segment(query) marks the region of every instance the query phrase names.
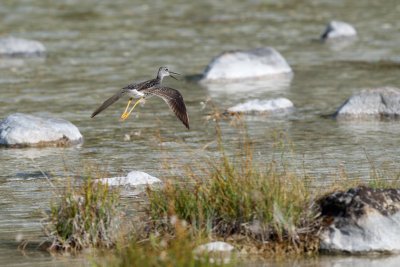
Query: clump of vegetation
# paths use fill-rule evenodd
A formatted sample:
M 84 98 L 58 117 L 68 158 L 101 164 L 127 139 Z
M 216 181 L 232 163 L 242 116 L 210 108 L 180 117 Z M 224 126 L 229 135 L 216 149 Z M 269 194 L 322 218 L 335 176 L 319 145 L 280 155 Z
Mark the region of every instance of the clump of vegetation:
M 313 206 L 315 194 L 309 184 L 310 178 L 288 171 L 284 166 L 280 166 L 274 161 L 262 167 L 254 165 L 251 143 L 245 138 L 242 144 L 241 155 L 236 157 L 230 157 L 226 155 L 220 141 L 220 158 L 209 162 L 205 169 L 210 173 L 200 176 L 194 171 L 188 173 L 185 179 L 191 178 L 189 182 L 181 183 L 168 183 L 160 190 L 148 188 L 147 192 L 149 203 L 148 213 L 152 222 L 152 230 L 158 231 L 162 233 L 173 231 L 168 219 L 176 215 L 179 219 L 187 221 L 194 231 L 206 233 L 214 238 L 232 239 L 236 235 L 234 242 L 245 239 L 263 246 L 262 251 L 267 247 L 274 250 L 282 248 L 283 252 L 292 252 L 299 253 L 316 251 L 318 247 L 318 239 L 315 234 L 319 226 L 319 222 L 316 218 L 318 211 Z
M 57 202 L 51 205 L 51 209 L 44 225 L 45 232 L 52 242 L 49 250 L 58 250 L 75 251 L 90 247 L 109 248 L 115 245 L 117 238 L 119 224 L 122 214 L 118 207 L 119 203 L 119 195 L 118 191 L 112 189 L 106 184 L 94 181 L 89 178 L 74 185 L 70 184 L 60 196 Z
M 254 160 L 252 143 L 246 134 L 241 134 L 238 153 L 228 154 L 224 148 L 219 128 L 217 127 L 218 157 L 206 160 L 203 165 L 190 166 L 182 177 L 175 177 L 160 188 L 148 187 L 145 193 L 145 211 L 129 230 L 121 231 L 118 227 L 122 215 L 118 208 L 119 202 L 119 194 L 104 184 L 94 182 L 90 179 L 82 181 L 79 186 L 69 186 L 61 196 L 58 202 L 52 206 L 45 232 L 52 238 L 52 249 L 65 250 L 78 250 L 89 247 L 108 248 L 115 248 L 112 254 L 107 255 L 106 266 L 212 266 L 211 255 L 196 256 L 193 252 L 198 245 L 214 240 L 224 240 L 234 245 L 238 251 L 262 255 L 310 254 L 318 252 L 319 246 L 318 233 L 322 224 L 316 200 L 329 191 L 341 190 L 364 183 L 381 187 L 389 184 L 385 179 L 386 175 L 373 169 L 370 180 L 351 180 L 343 168 L 338 174 L 338 180 L 330 182 L 329 186 L 321 187 L 303 171 L 293 170 L 285 161 L 285 152 L 278 153 L 270 152 L 278 156 L 277 161 L 274 156 L 270 162 L 261 165 Z M 278 136 L 274 146 L 284 150 L 291 149 L 284 137 Z M 95 264 L 104 266 L 104 262 Z

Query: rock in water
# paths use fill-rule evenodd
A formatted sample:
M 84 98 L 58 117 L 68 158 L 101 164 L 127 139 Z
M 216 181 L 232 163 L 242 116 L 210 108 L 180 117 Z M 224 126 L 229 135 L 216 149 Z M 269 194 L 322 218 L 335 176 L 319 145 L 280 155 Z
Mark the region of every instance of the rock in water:
M 276 112 L 284 110 L 291 109 L 295 106 L 293 104 L 289 99 L 285 98 L 277 98 L 275 99 L 263 100 L 259 100 L 257 99 L 248 101 L 244 103 L 239 104 L 232 107 L 228 108 L 228 112 L 235 113 L 265 113 Z
M 214 58 L 204 71 L 202 81 L 206 81 L 230 79 L 240 79 L 258 77 L 293 72 L 291 68 L 281 54 L 271 47 L 265 47 L 246 51 L 237 51 L 225 52 Z
M 323 229 L 320 236 L 321 242 L 320 246 L 322 250 L 334 251 L 357 252 L 390 251 L 400 251 L 400 189 L 374 189 L 367 187 L 358 187 L 344 192 L 338 192 L 330 194 L 320 199 L 319 202 L 324 223 Z
M 351 25 L 345 22 L 339 21 L 330 21 L 327 26 L 325 30 L 321 36 L 321 40 L 325 40 L 337 38 L 356 37 L 357 33 L 354 27 Z
M 377 118 L 386 117 L 396 117 L 400 115 L 400 90 L 396 88 L 386 87 L 381 88 L 363 90 L 360 92 L 354 94 L 340 106 L 334 115 L 334 117 L 339 118 L 362 118 L 373 117 Z
M 149 185 L 162 182 L 161 180 L 148 174 L 144 172 L 138 171 L 130 171 L 126 177 L 122 177 L 104 178 L 99 180 L 103 183 L 106 183 L 111 186 L 135 186 L 133 187 L 144 185 Z
M 195 248 L 193 252 L 199 259 L 200 257 L 205 256 L 210 262 L 211 263 L 215 263 L 220 265 L 223 264 L 227 264 L 230 262 L 232 255 L 233 250 L 234 252 L 234 247 L 228 243 L 219 241 L 215 241 L 217 242 L 212 242 L 201 245 Z
M 18 38 L 10 37 L 6 37 L 4 38 L 0 38 L 0 55 L 8 55 L 12 56 L 19 55 L 43 55 L 46 51 L 44 45 L 37 41 Z
M 11 147 L 42 146 L 65 146 L 83 143 L 83 138 L 77 127 L 70 122 L 62 119 L 54 118 L 46 118 L 20 113 L 16 113 L 10 115 L 0 122 L 0 145 Z

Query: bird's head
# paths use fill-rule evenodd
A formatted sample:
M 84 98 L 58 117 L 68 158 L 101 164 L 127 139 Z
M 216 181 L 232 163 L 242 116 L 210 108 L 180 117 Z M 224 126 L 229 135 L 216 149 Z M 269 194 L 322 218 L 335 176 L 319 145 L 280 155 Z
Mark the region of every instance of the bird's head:
M 158 78 L 162 79 L 167 76 L 171 76 L 173 78 L 177 80 L 178 79 L 171 74 L 181 75 L 180 74 L 169 70 L 167 67 L 160 67 L 158 71 Z

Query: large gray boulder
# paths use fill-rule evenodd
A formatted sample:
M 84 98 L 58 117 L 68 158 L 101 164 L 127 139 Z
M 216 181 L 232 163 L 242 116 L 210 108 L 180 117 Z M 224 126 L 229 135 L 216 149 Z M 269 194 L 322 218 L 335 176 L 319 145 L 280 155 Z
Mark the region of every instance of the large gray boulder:
M 43 55 L 46 51 L 44 45 L 37 41 L 18 38 L 12 37 L 7 37 L 3 38 L 0 38 L 0 55 L 7 55 L 11 56 L 22 55 Z
M 70 122 L 62 119 L 54 118 L 46 118 L 20 113 L 16 113 L 10 115 L 0 122 L 0 145 L 11 147 L 42 146 L 65 146 L 79 144 L 83 142 L 83 138 L 77 127 Z
M 280 53 L 273 48 L 269 47 L 264 47 L 251 50 L 243 51 L 242 50 L 225 52 L 214 58 L 209 64 L 204 71 L 202 81 L 211 81 L 231 79 L 241 79 L 259 77 L 274 75 L 285 73 L 291 73 L 292 69 Z
M 396 117 L 400 115 L 400 90 L 396 88 L 388 87 L 382 87 L 384 88 L 366 89 L 354 94 L 340 106 L 334 115 L 337 118 L 371 118 L 392 117 Z
M 374 189 L 367 187 L 357 187 L 344 192 L 336 192 L 321 198 L 319 202 L 323 219 L 323 228 L 320 235 L 320 247 L 322 250 L 357 253 L 364 252 L 393 251 L 400 251 L 400 189 Z
M 357 35 L 355 28 L 351 25 L 345 22 L 339 21 L 330 21 L 326 27 L 325 31 L 322 33 L 321 38 L 322 40 L 339 39 L 345 38 L 354 37 Z

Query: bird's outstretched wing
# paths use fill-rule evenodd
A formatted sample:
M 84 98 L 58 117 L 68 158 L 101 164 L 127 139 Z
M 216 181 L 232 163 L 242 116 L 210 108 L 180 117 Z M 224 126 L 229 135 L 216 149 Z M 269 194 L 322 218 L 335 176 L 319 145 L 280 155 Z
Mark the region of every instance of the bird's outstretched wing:
M 169 87 L 161 86 L 156 86 L 145 90 L 146 95 L 147 94 L 154 95 L 159 97 L 163 99 L 168 105 L 175 114 L 182 122 L 186 127 L 188 130 L 189 128 L 189 119 L 186 108 L 183 98 L 181 94 L 178 90 Z
M 121 89 L 121 90 L 109 98 L 99 107 L 92 113 L 91 118 L 92 118 L 107 108 L 119 99 L 128 92 L 127 91 L 126 89 Z

